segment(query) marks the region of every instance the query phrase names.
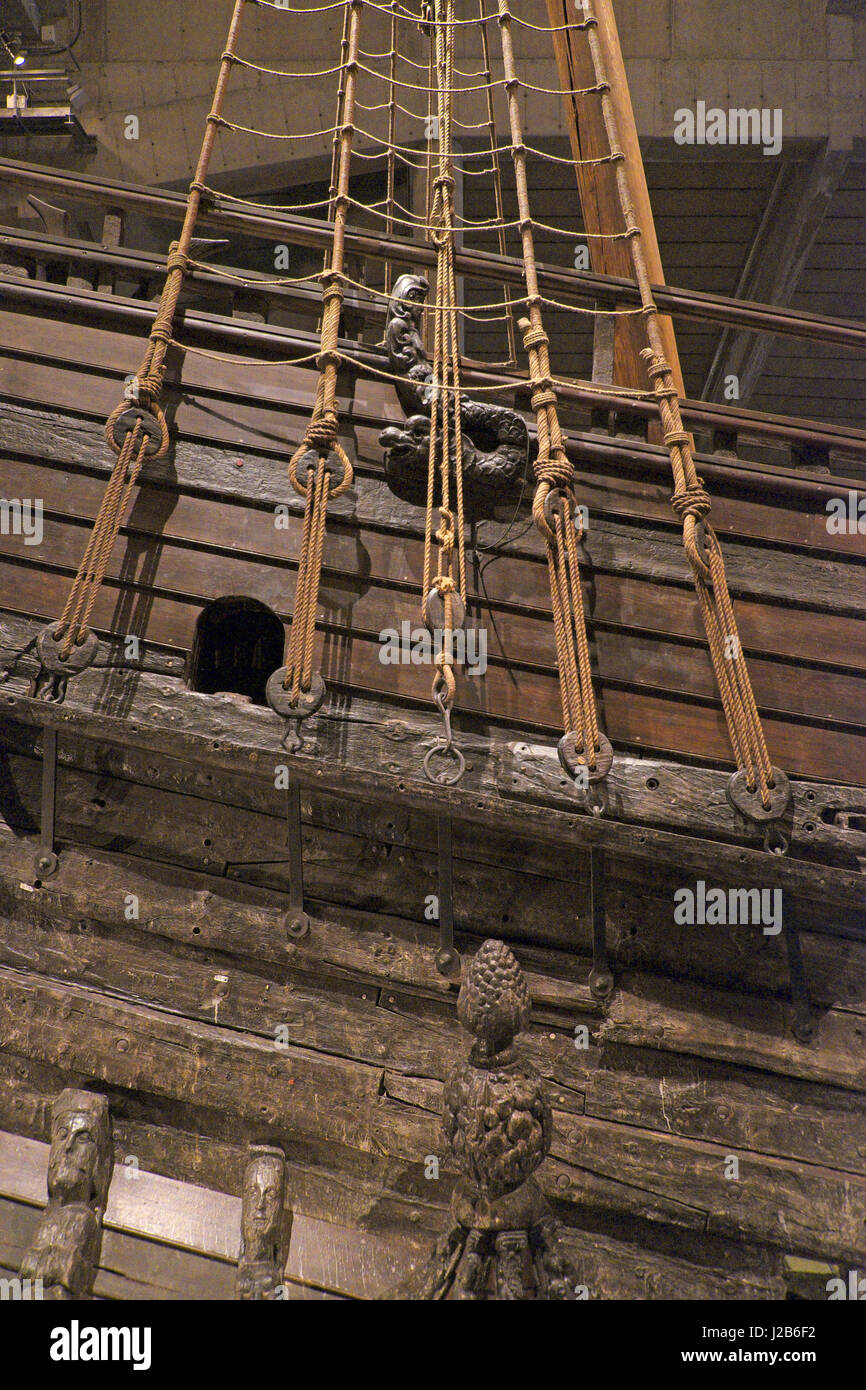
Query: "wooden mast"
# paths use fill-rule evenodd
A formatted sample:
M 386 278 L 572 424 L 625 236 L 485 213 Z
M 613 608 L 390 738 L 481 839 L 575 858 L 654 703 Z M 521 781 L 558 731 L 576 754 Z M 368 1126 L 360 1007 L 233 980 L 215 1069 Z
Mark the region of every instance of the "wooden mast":
M 619 130 L 650 277 L 654 284 L 664 284 L 664 276 L 612 1 L 594 0 L 597 29 Z M 582 31 L 561 29 L 575 18 L 569 0 L 546 0 L 561 88 L 567 92 L 595 86 L 592 60 Z M 620 231 L 622 218 L 611 166 L 576 165 L 576 176 L 587 233 Z M 574 160 L 597 159 L 609 153 L 600 103 L 596 94 L 584 97 L 566 95 L 563 99 Z M 647 344 L 642 321 L 636 316 L 616 319 L 614 338 L 614 381 L 619 385 L 642 389 L 647 387 L 646 369 L 638 353 Z M 592 270 L 601 273 L 633 279 L 633 269 L 627 241 L 601 240 L 591 236 L 587 239 Z M 681 396 L 685 393 L 672 321 L 665 316 L 660 323 L 666 354 Z

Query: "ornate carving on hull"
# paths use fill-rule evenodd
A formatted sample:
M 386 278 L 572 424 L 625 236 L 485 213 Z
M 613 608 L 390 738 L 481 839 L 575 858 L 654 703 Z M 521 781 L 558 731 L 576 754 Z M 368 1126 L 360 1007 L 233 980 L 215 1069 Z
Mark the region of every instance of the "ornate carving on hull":
M 407 274 L 397 279 L 388 307 L 385 340 L 391 370 L 401 378 L 395 389 L 407 417 L 404 426 L 388 426 L 378 438 L 385 451 L 385 477 L 392 491 L 403 500 L 422 506 L 426 500 L 433 373 L 421 336 L 421 316 L 430 285 L 422 276 Z M 498 404 L 474 401 L 461 395 L 463 475 L 467 508 L 476 516 L 505 499 L 523 481 L 528 457 L 528 435 L 525 421 L 517 412 Z M 456 461 L 452 456 L 451 473 L 456 473 Z
M 504 943 L 487 939 L 474 958 L 459 994 L 457 1011 L 460 1022 L 475 1038 L 468 1060 L 451 1073 L 444 1092 L 443 1128 L 461 1174 L 451 1205 L 452 1227 L 437 1245 L 426 1267 L 388 1296 L 416 1300 L 574 1300 L 576 1279 L 560 1246 L 557 1223 L 533 1175 L 549 1151 L 552 1131 L 551 1112 L 539 1077 L 521 1063 L 514 1045 L 515 1036 L 529 1024 L 530 1002 L 526 980 L 515 957 Z
M 236 1286 L 238 1300 L 246 1301 L 274 1301 L 281 1296 L 291 1231 L 291 1215 L 286 1209 L 286 1160 L 281 1149 L 267 1146 L 251 1146 L 243 1183 L 241 1229 L 241 1239 Z
M 42 1281 L 44 1299 L 82 1299 L 90 1297 L 100 1256 L 103 1218 L 113 1167 L 113 1153 L 109 1107 L 105 1097 L 69 1088 L 59 1094 L 52 1109 L 51 1140 L 47 1178 L 48 1200 L 30 1248 L 25 1255 L 20 1268 L 21 1278 Z

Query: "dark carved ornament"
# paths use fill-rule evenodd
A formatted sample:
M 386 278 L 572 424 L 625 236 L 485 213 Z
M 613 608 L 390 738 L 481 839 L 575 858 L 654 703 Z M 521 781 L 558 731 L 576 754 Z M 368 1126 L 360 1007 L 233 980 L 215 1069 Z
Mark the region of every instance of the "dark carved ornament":
M 283 1297 L 284 1273 L 288 1255 L 292 1216 L 286 1209 L 286 1163 L 284 1154 L 280 1149 L 267 1146 L 251 1146 L 250 1157 L 244 1176 L 242 1200 L 241 1239 L 236 1286 L 238 1300 L 247 1301 L 274 1301 Z
M 378 438 L 385 451 L 384 464 L 386 480 L 394 494 L 408 502 L 423 506 L 426 498 L 431 428 L 431 409 L 434 393 L 433 372 L 421 335 L 421 318 L 430 283 L 420 275 L 404 274 L 396 282 L 388 305 L 385 341 L 391 371 L 400 378 L 395 389 L 407 418 L 403 426 L 388 426 Z M 528 455 L 528 434 L 524 418 L 514 410 L 495 403 L 474 401 L 460 394 L 463 480 L 467 509 L 477 516 L 506 499 L 524 479 Z M 456 458 L 451 458 L 451 474 L 456 475 Z M 448 408 L 453 412 L 453 397 Z
M 22 1262 L 20 1272 L 22 1279 L 42 1282 L 42 1298 L 58 1300 L 90 1298 L 100 1257 L 103 1219 L 113 1167 L 113 1152 L 108 1101 L 102 1096 L 68 1088 L 59 1094 L 52 1111 L 51 1140 L 48 1169 L 48 1200 L 31 1245 Z
M 561 1248 L 557 1223 L 533 1175 L 549 1151 L 552 1131 L 551 1112 L 539 1077 L 521 1063 L 513 1039 L 529 1024 L 530 1000 L 524 975 L 511 950 L 501 942 L 488 939 L 476 954 L 460 991 L 457 1010 L 461 1024 L 475 1037 L 468 1059 L 451 1074 L 444 1092 L 443 1127 L 461 1176 L 451 1202 L 452 1227 L 439 1242 L 427 1265 L 388 1297 L 421 1300 L 574 1300 L 576 1278 Z

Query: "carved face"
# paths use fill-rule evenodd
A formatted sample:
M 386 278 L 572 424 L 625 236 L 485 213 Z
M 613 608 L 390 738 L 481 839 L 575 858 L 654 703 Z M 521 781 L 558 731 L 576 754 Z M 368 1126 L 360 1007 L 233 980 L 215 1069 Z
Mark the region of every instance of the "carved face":
M 278 1158 L 260 1154 L 249 1163 L 245 1173 L 243 1191 L 242 1226 L 245 1260 L 262 1260 L 274 1257 L 278 1250 L 284 1199 L 284 1169 Z
M 66 1202 L 88 1202 L 97 1194 L 97 1175 L 100 1137 L 98 1116 L 84 1108 L 63 1110 L 53 1118 L 48 1173 L 49 1194 Z
M 397 317 L 406 319 L 417 325 L 420 321 L 421 313 L 429 292 L 429 283 L 424 277 L 410 274 L 405 274 L 399 277 L 393 288 L 389 305 L 389 318 Z

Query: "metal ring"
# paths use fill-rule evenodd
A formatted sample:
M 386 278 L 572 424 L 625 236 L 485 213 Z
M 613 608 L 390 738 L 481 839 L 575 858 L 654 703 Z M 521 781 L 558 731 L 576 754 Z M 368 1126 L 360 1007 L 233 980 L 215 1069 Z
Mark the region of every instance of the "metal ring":
M 431 632 L 436 629 L 443 630 L 445 625 L 445 606 L 444 595 L 434 586 L 429 592 L 425 606 L 426 612 L 426 626 Z M 465 606 L 459 592 L 455 590 L 451 594 L 452 606 L 452 630 L 462 629 L 465 619 Z
M 787 854 L 790 844 L 789 838 L 777 823 L 769 822 L 764 826 L 763 839 L 763 847 L 765 851 L 781 857 Z M 773 837 L 777 837 L 776 843 L 773 843 Z
M 425 774 L 432 783 L 442 786 L 452 786 L 459 782 L 465 771 L 466 762 L 464 756 L 458 747 L 453 744 L 449 747 L 445 740 L 440 739 L 428 751 L 423 760 L 423 766 Z M 454 758 L 457 764 L 457 768 L 453 775 L 449 775 L 444 768 L 437 776 L 432 773 L 430 767 L 431 759 L 436 755 L 446 754 Z
M 325 699 L 326 687 L 320 675 L 314 674 L 308 691 L 301 690 L 296 703 L 291 704 L 291 689 L 284 686 L 288 671 L 288 667 L 282 667 L 272 673 L 266 685 L 266 698 L 269 705 L 277 714 L 285 718 L 302 720 L 311 716 L 319 709 Z
M 595 782 L 586 788 L 584 795 L 585 803 L 587 808 L 593 816 L 600 817 L 604 814 L 607 808 L 607 802 L 606 787 L 599 782 Z
M 131 434 L 140 420 L 141 424 L 141 434 L 148 436 L 149 442 L 144 454 L 151 457 L 159 453 L 163 446 L 165 439 L 164 427 L 152 412 L 139 405 L 132 405 L 114 420 L 111 432 L 118 450 L 122 448 L 127 436 Z
M 99 647 L 99 639 L 89 628 L 82 639 L 73 644 L 68 656 L 61 656 L 62 637 L 64 641 L 68 624 L 56 622 L 49 625 L 39 636 L 36 643 L 36 651 L 43 668 L 53 674 L 66 676 L 79 673 L 91 665 L 96 657 Z
M 726 797 L 732 807 L 748 818 L 758 823 L 764 823 L 781 819 L 791 804 L 792 796 L 789 778 L 780 770 L 773 766 L 771 770 L 772 784 L 768 789 L 771 803 L 769 809 L 763 806 L 759 786 L 752 791 L 748 789 L 746 772 L 742 769 L 731 776 L 726 787 Z

